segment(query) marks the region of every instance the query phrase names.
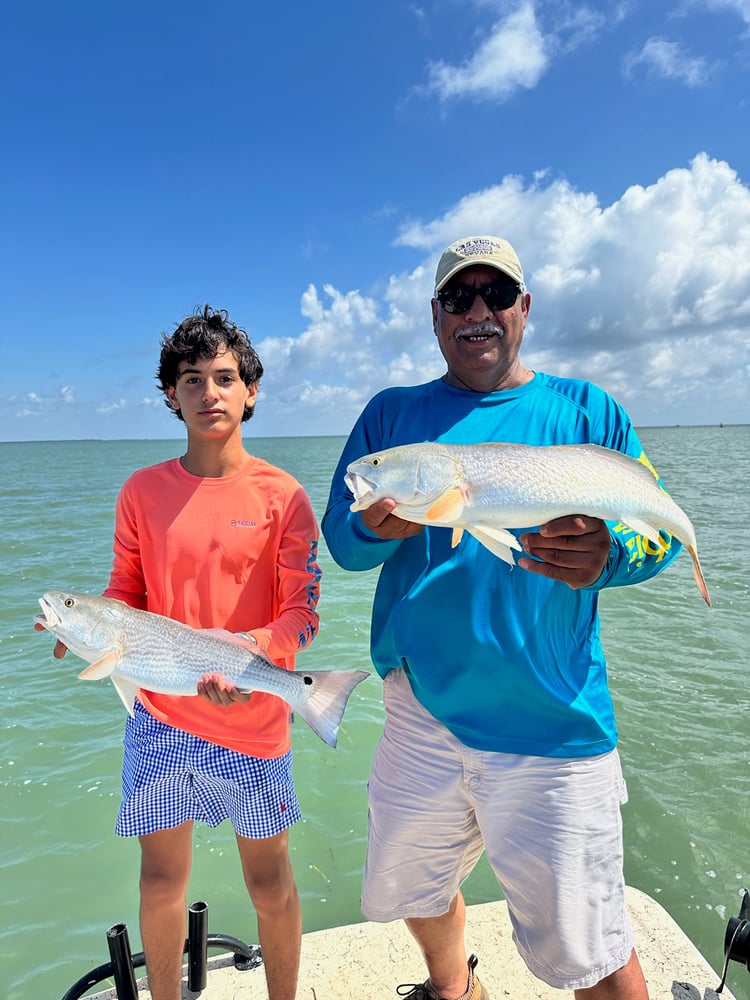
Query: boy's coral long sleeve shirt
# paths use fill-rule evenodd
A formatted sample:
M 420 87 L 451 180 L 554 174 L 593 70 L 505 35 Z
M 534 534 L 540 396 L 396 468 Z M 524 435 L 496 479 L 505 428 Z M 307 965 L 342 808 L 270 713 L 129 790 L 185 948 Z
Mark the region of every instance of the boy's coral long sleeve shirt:
M 294 670 L 295 654 L 307 646 L 317 632 L 320 570 L 317 561 L 318 527 L 306 492 L 291 475 L 253 456 L 239 473 L 224 478 L 205 478 L 192 475 L 175 459 L 138 471 L 126 481 L 117 500 L 113 568 L 105 596 L 120 599 L 131 606 L 162 614 L 197 628 L 222 628 L 234 632 L 249 632 L 278 666 Z M 267 758 L 280 756 L 290 748 L 289 708 L 279 697 L 254 691 L 248 703 L 219 706 L 198 697 L 175 697 L 142 690 L 139 698 L 150 713 L 166 723 L 242 753 Z M 221 672 L 221 664 L 207 665 L 207 672 Z

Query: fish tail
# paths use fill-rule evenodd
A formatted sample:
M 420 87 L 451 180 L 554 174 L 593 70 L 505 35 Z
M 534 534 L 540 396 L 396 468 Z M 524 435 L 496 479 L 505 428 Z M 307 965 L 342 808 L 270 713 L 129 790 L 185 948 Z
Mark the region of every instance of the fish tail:
M 687 543 L 686 547 L 692 559 L 693 565 L 693 570 L 696 583 L 706 604 L 710 607 L 712 606 L 710 597 L 702 570 L 698 557 L 696 546 Z
M 293 706 L 314 732 L 330 746 L 336 748 L 339 727 L 349 698 L 355 686 L 370 675 L 366 670 L 324 670 L 307 673 L 301 672 L 305 678 L 312 678 L 312 693 L 302 702 Z

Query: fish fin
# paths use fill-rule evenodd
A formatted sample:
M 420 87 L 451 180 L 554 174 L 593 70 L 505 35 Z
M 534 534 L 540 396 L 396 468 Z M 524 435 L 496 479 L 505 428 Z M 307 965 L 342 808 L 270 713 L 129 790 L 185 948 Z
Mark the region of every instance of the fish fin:
M 432 505 L 426 512 L 425 516 L 428 522 L 450 522 L 458 520 L 463 512 L 466 505 L 466 493 L 461 487 L 454 487 L 445 491 Z
M 658 530 L 640 519 L 630 517 L 626 520 L 621 518 L 623 524 L 646 537 L 654 544 L 664 551 L 669 547 Z M 685 542 L 685 547 L 691 556 L 695 581 L 702 596 L 707 605 L 711 607 L 711 601 L 707 586 L 698 557 L 696 547 Z
M 704 600 L 709 607 L 712 607 L 710 597 L 697 554 L 697 550 L 694 546 L 687 544 L 686 547 L 692 559 L 694 576 L 698 587 Z
M 451 539 L 451 548 L 455 548 L 460 542 L 462 538 L 464 531 L 464 527 L 457 527 L 453 529 Z
M 665 550 L 668 548 L 668 544 L 662 537 L 658 529 L 639 518 L 630 516 L 626 518 L 621 518 L 621 522 L 631 529 L 644 536 L 660 549 Z
M 78 679 L 87 680 L 98 680 L 110 676 L 115 669 L 119 660 L 120 656 L 118 652 L 113 650 L 105 654 L 82 670 L 78 675 Z
M 134 704 L 139 688 L 122 678 L 113 676 L 111 678 L 113 684 L 125 707 L 130 715 L 134 716 Z
M 522 547 L 515 536 L 508 530 L 500 528 L 473 525 L 467 529 L 471 535 L 477 539 L 477 541 L 502 560 L 512 566 L 515 562 L 511 549 L 521 551 Z
M 313 691 L 303 703 L 296 703 L 293 707 L 317 735 L 331 747 L 336 748 L 339 727 L 349 698 L 356 685 L 371 675 L 365 670 L 325 670 L 309 672 L 305 677 L 312 678 Z
M 551 446 L 555 448 L 562 448 L 566 450 L 573 448 L 582 453 L 587 453 L 617 465 L 633 474 L 641 477 L 644 481 L 653 485 L 653 480 L 659 481 L 659 476 L 643 451 L 638 458 L 621 451 L 597 444 L 589 443 L 573 445 Z M 643 473 L 648 472 L 648 477 Z

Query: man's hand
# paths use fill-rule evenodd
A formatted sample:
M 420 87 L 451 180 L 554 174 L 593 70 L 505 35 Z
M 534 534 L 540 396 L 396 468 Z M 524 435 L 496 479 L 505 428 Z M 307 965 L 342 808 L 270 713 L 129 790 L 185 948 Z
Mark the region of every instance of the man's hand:
M 603 520 L 581 515 L 572 515 L 555 519 L 541 526 L 539 532 L 529 532 L 522 535 L 520 540 L 525 552 L 536 559 L 520 558 L 517 564 L 525 570 L 565 583 L 574 590 L 589 586 L 600 577 L 609 555 L 611 540 L 608 528 Z
M 384 499 L 377 502 L 368 508 L 360 512 L 363 522 L 368 529 L 380 538 L 389 540 L 400 539 L 415 536 L 424 530 L 424 526 L 413 522 L 406 521 L 392 513 L 397 501 L 390 499 Z

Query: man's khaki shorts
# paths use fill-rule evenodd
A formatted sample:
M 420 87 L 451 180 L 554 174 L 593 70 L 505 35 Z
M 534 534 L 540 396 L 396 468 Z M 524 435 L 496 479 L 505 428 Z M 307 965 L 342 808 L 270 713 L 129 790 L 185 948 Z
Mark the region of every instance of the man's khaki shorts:
M 628 799 L 616 750 L 590 758 L 546 758 L 480 751 L 464 746 L 417 702 L 402 670 L 389 672 L 383 685 L 387 722 L 374 758 L 369 787 L 369 836 L 362 905 L 365 916 L 376 921 L 443 915 L 484 849 L 507 901 L 516 946 L 531 972 L 551 986 L 566 990 L 589 988 L 626 964 L 633 948 L 633 936 L 625 907 L 620 806 Z

